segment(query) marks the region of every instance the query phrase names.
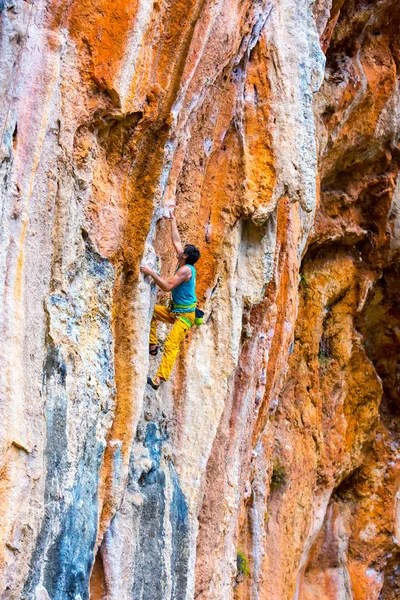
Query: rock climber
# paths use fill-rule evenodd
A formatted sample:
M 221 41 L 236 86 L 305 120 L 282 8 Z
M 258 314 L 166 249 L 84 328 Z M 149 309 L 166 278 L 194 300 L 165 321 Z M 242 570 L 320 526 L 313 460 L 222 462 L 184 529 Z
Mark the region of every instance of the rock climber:
M 178 265 L 174 275 L 165 280 L 160 277 L 155 271 L 143 264 L 140 268 L 141 272 L 152 277 L 159 288 L 164 291 L 172 293 L 172 300 L 169 308 L 159 305 L 155 306 L 151 323 L 149 351 L 150 355 L 156 356 L 158 352 L 157 334 L 156 329 L 158 321 L 170 323 L 173 327 L 165 342 L 163 355 L 155 378 L 148 377 L 147 382 L 153 389 L 157 390 L 161 382 L 169 380 L 181 343 L 189 330 L 194 324 L 197 299 L 196 294 L 196 272 L 194 265 L 200 257 L 200 253 L 197 247 L 190 244 L 182 245 L 173 210 L 169 217 L 171 225 L 171 239 L 177 255 Z

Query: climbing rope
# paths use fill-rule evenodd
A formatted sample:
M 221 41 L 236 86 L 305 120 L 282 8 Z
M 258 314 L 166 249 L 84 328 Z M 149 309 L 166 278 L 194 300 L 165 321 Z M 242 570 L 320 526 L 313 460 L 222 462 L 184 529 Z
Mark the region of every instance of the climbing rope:
M 215 134 L 218 128 L 218 120 L 220 112 L 221 106 L 221 102 L 219 102 L 217 111 L 215 119 L 215 125 L 213 129 L 212 140 L 212 146 L 209 153 L 206 156 L 206 160 L 204 166 L 204 175 L 202 181 L 198 198 L 201 202 L 202 195 L 207 173 L 208 166 L 211 156 L 215 152 L 213 151 L 214 145 L 214 140 Z M 205 82 L 206 86 L 215 88 L 222 93 L 226 91 L 224 88 L 221 88 L 215 84 L 209 79 L 207 78 Z M 194 221 L 197 217 L 197 211 L 193 210 L 192 218 L 190 220 L 186 236 L 190 234 Z M 207 239 L 211 233 L 207 229 L 207 224 L 206 226 L 206 242 L 210 241 Z M 169 207 L 174 210 L 176 205 Z M 233 66 L 231 70 L 232 72 Z
M 13 75 L 11 75 L 10 84 L 12 84 L 10 98 L 7 109 L 0 143 L 0 151 L 3 144 L 10 111 L 19 71 L 22 55 L 25 48 L 31 22 L 33 11 L 34 3 L 30 0 L 24 0 L 24 2 L 30 5 L 29 15 L 27 24 L 24 35 L 23 42 L 18 55 L 17 58 L 15 71 Z
M 200 191 L 199 198 L 201 202 L 201 200 L 209 162 L 211 157 L 214 152 L 214 140 L 215 134 L 218 128 L 218 119 L 221 107 L 221 101 L 218 105 L 212 141 L 213 141 L 212 148 L 207 156 L 204 168 L 204 175 L 201 186 Z M 218 86 L 208 78 L 204 81 L 206 86 L 212 87 L 223 93 L 227 90 L 224 88 Z M 206 242 L 209 243 L 211 234 L 209 222 L 206 225 L 205 236 Z M 264 27 L 271 15 L 273 8 L 272 2 L 267 12 L 263 26 Z M 190 233 L 194 221 L 197 217 L 196 211 L 194 209 L 192 218 L 189 224 L 188 232 Z M 227 76 L 228 81 L 237 65 L 234 61 L 231 66 Z M 211 210 L 210 213 L 211 216 Z
M 204 167 L 204 175 L 202 181 L 198 198 L 200 202 L 203 194 L 203 188 L 206 180 L 208 167 L 211 156 L 214 152 L 214 140 L 216 133 L 218 130 L 218 120 L 221 108 L 222 101 L 222 100 L 218 103 L 218 107 L 215 119 L 215 125 L 213 130 L 212 141 L 212 147 L 207 155 Z M 225 89 L 219 87 L 212 82 L 208 78 L 206 81 L 206 85 L 210 86 L 215 88 L 222 93 L 226 91 Z M 197 218 L 197 212 L 198 211 L 194 210 L 188 231 L 190 233 L 195 218 Z M 208 243 L 210 234 L 210 232 L 206 224 L 206 230 L 205 234 L 206 240 Z

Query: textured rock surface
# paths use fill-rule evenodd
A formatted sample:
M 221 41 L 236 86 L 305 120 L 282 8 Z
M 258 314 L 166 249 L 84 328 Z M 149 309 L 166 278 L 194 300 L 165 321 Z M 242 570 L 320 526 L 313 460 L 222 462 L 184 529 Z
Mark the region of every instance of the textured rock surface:
M 0 598 L 6 600 L 393 600 L 400 597 L 400 285 L 398 261 L 400 244 L 399 119 L 400 9 L 399 0 L 184 0 L 74 0 L 0 0 L 1 192 L 0 270 L 1 311 L 0 384 Z M 146 375 L 157 367 L 147 354 L 149 323 L 157 292 L 138 272 L 142 260 L 168 274 L 174 266 L 164 209 L 174 205 L 183 238 L 201 247 L 197 290 L 207 321 L 186 338 L 171 381 L 157 394 L 145 389 Z

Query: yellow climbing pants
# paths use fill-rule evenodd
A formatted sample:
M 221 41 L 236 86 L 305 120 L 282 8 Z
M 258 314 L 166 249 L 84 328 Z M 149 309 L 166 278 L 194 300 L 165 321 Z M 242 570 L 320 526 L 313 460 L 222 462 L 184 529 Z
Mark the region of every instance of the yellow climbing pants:
M 164 351 L 159 368 L 156 375 L 166 381 L 170 377 L 179 349 L 180 345 L 189 329 L 193 326 L 195 318 L 195 312 L 178 314 L 173 313 L 170 308 L 159 305 L 155 305 L 153 316 L 151 323 L 150 334 L 150 344 L 157 344 L 157 332 L 156 334 L 157 321 L 166 322 L 174 325 L 165 342 Z M 191 323 L 191 326 L 181 318 L 183 317 Z

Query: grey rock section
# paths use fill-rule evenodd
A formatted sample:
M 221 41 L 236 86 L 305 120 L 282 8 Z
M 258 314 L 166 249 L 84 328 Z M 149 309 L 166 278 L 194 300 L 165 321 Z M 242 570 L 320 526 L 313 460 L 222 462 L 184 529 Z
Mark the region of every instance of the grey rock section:
M 111 329 L 110 303 L 113 280 L 113 270 L 108 263 L 86 246 L 85 255 L 70 275 L 71 281 L 68 293 L 61 291 L 52 294 L 47 303 L 49 322 L 47 352 L 43 375 L 43 394 L 46 398 L 47 443 L 45 451 L 46 469 L 45 498 L 45 513 L 31 562 L 29 575 L 22 596 L 24 600 L 33 600 L 46 591 L 52 600 L 87 600 L 89 596 L 89 579 L 93 561 L 98 519 L 98 494 L 99 472 L 105 446 L 104 433 L 111 422 L 113 395 L 113 345 Z M 90 338 L 91 333 L 94 340 L 102 340 L 96 347 Z
M 115 516 L 102 544 L 101 553 L 107 587 L 108 600 L 180 600 L 186 597 L 188 574 L 189 544 L 189 520 L 188 507 L 180 486 L 169 452 L 168 434 L 165 420 L 161 417 L 158 422 L 141 420 L 138 429 L 138 435 L 131 457 L 128 482 L 122 506 Z

